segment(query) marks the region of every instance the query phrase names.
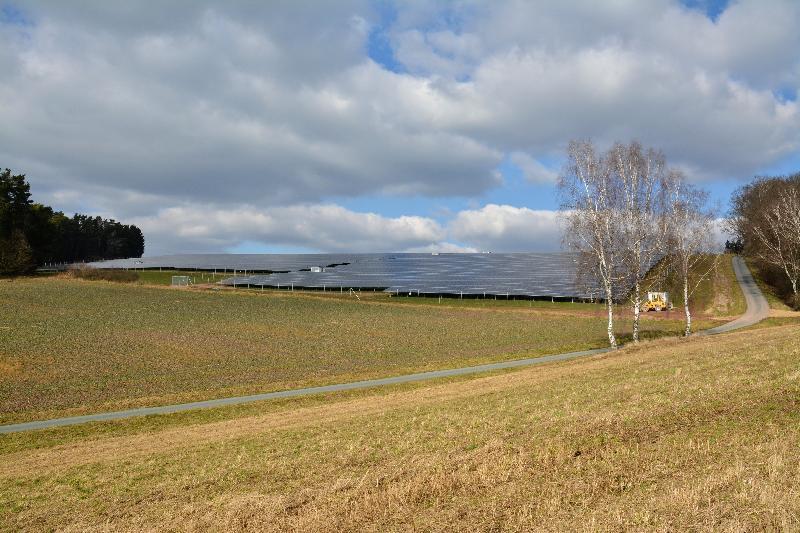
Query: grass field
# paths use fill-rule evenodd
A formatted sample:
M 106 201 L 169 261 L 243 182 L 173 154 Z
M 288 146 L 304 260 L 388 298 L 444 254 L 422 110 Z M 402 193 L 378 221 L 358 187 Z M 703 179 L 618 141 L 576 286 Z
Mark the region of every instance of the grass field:
M 328 295 L 323 297 L 296 294 L 151 288 L 138 285 L 50 278 L 32 278 L 0 283 L 0 423 L 148 405 L 163 404 L 474 364 L 606 345 L 601 307 L 544 303 L 548 307 L 462 308 L 450 305 L 412 305 L 381 295 L 361 301 Z M 645 321 L 646 335 L 655 336 L 681 331 L 679 316 L 670 320 L 652 319 Z M 619 321 L 619 334 L 626 335 L 629 322 Z
M 607 355 L 469 380 L 327 397 L 327 401 L 266 402 L 240 410 L 220 409 L 216 421 L 183 419 L 181 425 L 155 425 L 152 418 L 126 422 L 124 432 L 100 431 L 117 423 L 98 424 L 80 433 L 73 428 L 0 437 L 0 528 L 9 530 L 88 529 L 119 530 L 163 529 L 196 530 L 485 530 L 797 530 L 800 526 L 800 363 L 799 326 L 761 329 L 704 339 L 655 341 Z

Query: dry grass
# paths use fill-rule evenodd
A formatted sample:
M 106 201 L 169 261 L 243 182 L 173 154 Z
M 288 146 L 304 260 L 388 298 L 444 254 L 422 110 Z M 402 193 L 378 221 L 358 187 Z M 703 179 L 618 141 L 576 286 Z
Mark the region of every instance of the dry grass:
M 226 291 L 194 291 L 76 280 L 31 278 L 0 284 L 0 417 L 0 423 L 124 408 L 195 400 L 452 367 L 602 346 L 606 343 L 602 313 L 565 303 L 556 308 L 459 308 L 451 306 L 397 305 L 388 298 L 361 301 L 332 297 Z M 649 320 L 645 328 L 652 336 L 681 331 L 680 320 Z M 629 325 L 620 321 L 619 333 L 624 336 Z
M 105 281 L 123 283 L 132 283 L 139 280 L 139 275 L 134 271 L 118 269 L 100 269 L 83 266 L 82 267 L 72 268 L 65 273 L 66 277 L 70 277 L 80 279 L 94 281 Z
M 293 408 L 291 401 L 244 418 L 123 436 L 77 436 L 56 446 L 15 451 L 0 458 L 0 526 L 7 529 L 120 530 L 373 530 L 707 530 L 711 531 L 796 530 L 800 527 L 800 370 L 799 326 L 760 329 L 706 339 L 656 341 L 605 356 L 471 380 Z
M 165 270 L 164 271 L 152 270 L 139 270 L 137 273 L 139 277 L 139 283 L 147 285 L 171 285 L 173 276 L 188 276 L 192 284 L 215 283 L 231 276 L 229 274 L 218 273 L 213 272 L 197 271 Z
M 690 297 L 690 306 L 693 316 L 705 315 L 728 319 L 743 314 L 746 309 L 746 303 L 741 288 L 736 280 L 732 261 L 734 256 L 730 254 L 716 255 L 705 255 L 695 266 L 696 274 L 691 275 L 690 288 L 693 292 Z M 655 289 L 662 289 L 669 292 L 676 310 L 683 310 L 683 284 L 674 271 L 661 285 L 656 285 Z M 697 282 L 697 278 L 704 276 L 695 289 L 691 289 Z
M 708 302 L 705 311 L 710 315 L 733 317 L 743 314 L 746 310 L 746 302 L 740 286 L 736 280 L 735 272 L 733 268 L 733 254 L 722 254 L 717 267 L 714 271 L 705 287 L 700 287 L 696 295 Z
M 746 262 L 752 274 L 754 279 L 764 294 L 772 310 L 781 311 L 791 311 L 791 309 L 782 299 L 777 288 L 768 283 L 765 278 L 769 277 L 768 273 L 764 270 L 764 266 L 758 261 L 747 257 Z

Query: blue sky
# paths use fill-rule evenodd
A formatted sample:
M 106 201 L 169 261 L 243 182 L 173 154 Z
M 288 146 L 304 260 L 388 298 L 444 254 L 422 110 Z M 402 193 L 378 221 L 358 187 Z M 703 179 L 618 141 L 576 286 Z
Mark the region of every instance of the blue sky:
M 86 2 L 79 6 L 35 0 L 0 2 L 0 94 L 15 105 L 0 106 L 0 164 L 28 174 L 36 198 L 66 211 L 81 211 L 134 222 L 146 231 L 147 253 L 227 251 L 558 250 L 556 180 L 569 139 L 590 137 L 601 147 L 634 139 L 663 150 L 671 164 L 681 168 L 724 209 L 732 191 L 755 175 L 800 171 L 800 112 L 797 105 L 800 4 L 793 1 L 632 0 L 610 3 L 568 3 L 555 1 L 435 2 L 346 1 L 328 4 L 280 3 L 254 4 L 175 0 L 144 10 L 135 4 Z

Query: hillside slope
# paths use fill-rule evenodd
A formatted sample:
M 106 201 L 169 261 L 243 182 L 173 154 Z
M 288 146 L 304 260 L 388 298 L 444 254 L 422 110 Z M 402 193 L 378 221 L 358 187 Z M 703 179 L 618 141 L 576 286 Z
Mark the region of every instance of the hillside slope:
M 690 288 L 693 292 L 690 296 L 690 308 L 693 315 L 723 318 L 728 318 L 744 314 L 746 307 L 744 296 L 737 281 L 732 262 L 734 256 L 730 254 L 708 255 L 696 264 L 690 277 Z M 684 303 L 682 282 L 675 273 L 671 273 L 663 282 L 654 284 L 653 290 L 663 290 L 669 292 L 677 312 L 682 312 Z M 657 266 L 656 271 L 661 267 Z
M 53 444 L 53 432 L 0 438 L 0 459 L 0 527 L 9 529 L 98 528 L 121 530 L 157 528 L 196 529 L 320 530 L 387 529 L 469 530 L 704 529 L 708 530 L 793 529 L 800 527 L 800 468 L 796 451 L 800 445 L 800 326 L 757 329 L 705 339 L 655 341 L 595 358 L 459 382 L 382 391 L 360 397 L 334 396 L 326 403 L 298 407 L 294 402 L 261 405 L 261 414 L 251 409 L 246 417 L 187 426 L 126 430 L 126 434 L 63 431 L 61 444 Z

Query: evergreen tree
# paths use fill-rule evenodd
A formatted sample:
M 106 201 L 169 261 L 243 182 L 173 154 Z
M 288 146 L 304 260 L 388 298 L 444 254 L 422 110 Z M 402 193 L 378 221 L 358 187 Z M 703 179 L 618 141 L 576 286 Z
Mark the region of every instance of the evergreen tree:
M 141 257 L 144 251 L 144 238 L 140 229 L 133 225 L 126 225 L 116 221 L 76 214 L 70 218 L 48 206 L 32 202 L 30 198 L 30 187 L 23 174 L 14 175 L 8 168 L 0 173 L 0 275 L 12 275 L 32 271 L 38 265 L 50 262 L 76 262 L 135 257 Z

